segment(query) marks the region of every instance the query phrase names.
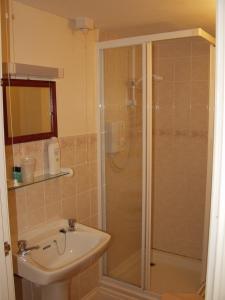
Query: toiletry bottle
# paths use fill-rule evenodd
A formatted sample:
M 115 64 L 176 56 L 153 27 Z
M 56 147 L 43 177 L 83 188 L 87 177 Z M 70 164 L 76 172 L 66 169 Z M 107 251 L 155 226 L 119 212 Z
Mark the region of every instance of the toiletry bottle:
M 21 159 L 21 165 L 22 171 L 21 169 L 22 175 L 22 182 L 26 183 L 30 183 L 34 181 L 34 175 L 36 162 L 35 158 L 30 156 L 27 156 Z
M 48 155 L 49 169 L 49 173 L 50 175 L 54 175 L 60 173 L 60 148 L 58 143 L 57 138 L 53 137 L 54 138 L 51 138 L 49 143 L 48 146 Z
M 22 182 L 22 178 L 21 167 L 19 166 L 14 166 L 12 171 L 12 175 L 13 179 L 14 180 L 18 182 Z

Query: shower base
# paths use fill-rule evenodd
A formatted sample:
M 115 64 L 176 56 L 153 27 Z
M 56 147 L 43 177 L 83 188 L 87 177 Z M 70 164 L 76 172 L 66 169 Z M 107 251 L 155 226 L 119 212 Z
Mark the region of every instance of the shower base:
M 166 292 L 191 293 L 197 292 L 201 284 L 201 268 L 202 264 L 200 260 L 189 258 L 183 256 L 172 254 L 165 252 L 153 249 L 152 251 L 151 262 L 152 265 L 150 271 L 150 291 L 159 295 Z M 140 275 L 141 257 L 140 252 L 136 252 L 128 258 L 121 264 L 115 269 L 110 272 L 110 276 L 119 280 L 139 286 L 139 284 L 141 273 Z
M 151 291 L 156 293 L 161 294 L 166 292 L 191 293 L 197 292 L 201 284 L 201 261 L 194 259 L 181 256 L 157 250 L 152 250 L 152 261 L 155 265 L 151 267 L 151 278 L 150 283 Z

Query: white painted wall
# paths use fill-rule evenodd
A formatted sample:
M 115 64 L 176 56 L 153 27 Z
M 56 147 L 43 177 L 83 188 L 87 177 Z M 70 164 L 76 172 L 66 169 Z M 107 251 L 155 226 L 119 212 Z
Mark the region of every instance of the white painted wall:
M 96 75 L 96 53 L 95 48 L 97 37 L 97 31 L 90 31 L 87 33 L 78 31 L 74 31 L 70 29 L 68 20 L 40 10 L 29 7 L 16 1 L 12 1 L 12 10 L 14 15 L 13 26 L 14 43 L 12 49 L 14 54 L 12 58 L 15 62 L 29 64 L 64 68 L 64 79 L 57 80 L 57 100 L 59 136 L 72 136 L 78 134 L 90 133 L 96 131 L 96 103 L 95 99 Z

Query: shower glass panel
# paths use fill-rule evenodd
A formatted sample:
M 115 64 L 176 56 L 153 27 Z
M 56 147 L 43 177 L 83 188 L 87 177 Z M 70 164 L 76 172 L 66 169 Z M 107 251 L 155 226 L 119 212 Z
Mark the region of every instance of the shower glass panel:
M 112 235 L 112 241 L 104 261 L 104 274 L 113 278 L 139 287 L 141 286 L 142 242 L 142 194 L 143 176 L 142 161 L 143 141 L 142 137 L 143 121 L 142 110 L 143 106 L 142 99 L 142 45 L 107 49 L 102 50 L 102 82 L 103 86 L 102 91 L 102 103 L 101 126 L 101 130 L 105 132 L 102 138 L 102 174 L 104 174 L 104 182 L 102 182 L 104 203 L 105 229 Z
M 153 130 L 152 143 L 153 147 L 152 168 L 152 229 L 151 274 L 151 290 L 158 293 L 169 291 L 178 292 L 196 292 L 200 286 L 201 280 L 203 234 L 207 183 L 207 160 L 208 144 L 209 108 L 210 43 L 199 38 L 184 38 L 180 39 L 153 42 Z

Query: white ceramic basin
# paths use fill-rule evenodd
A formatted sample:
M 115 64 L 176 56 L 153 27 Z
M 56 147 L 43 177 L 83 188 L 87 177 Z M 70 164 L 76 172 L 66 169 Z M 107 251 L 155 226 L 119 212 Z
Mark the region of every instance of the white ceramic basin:
M 23 235 L 19 238 L 27 240 L 29 246 L 39 245 L 41 247 L 37 250 L 33 250 L 24 256 L 20 256 L 16 253 L 13 254 L 14 270 L 16 274 L 28 280 L 40 285 L 47 285 L 70 277 L 80 272 L 86 268 L 99 258 L 105 252 L 110 240 L 110 235 L 106 233 L 80 224 L 76 224 L 76 231 L 64 233 L 60 233 L 59 230 L 63 228 L 68 229 L 67 220 L 60 220 L 60 221 L 49 224 L 48 225 Z

